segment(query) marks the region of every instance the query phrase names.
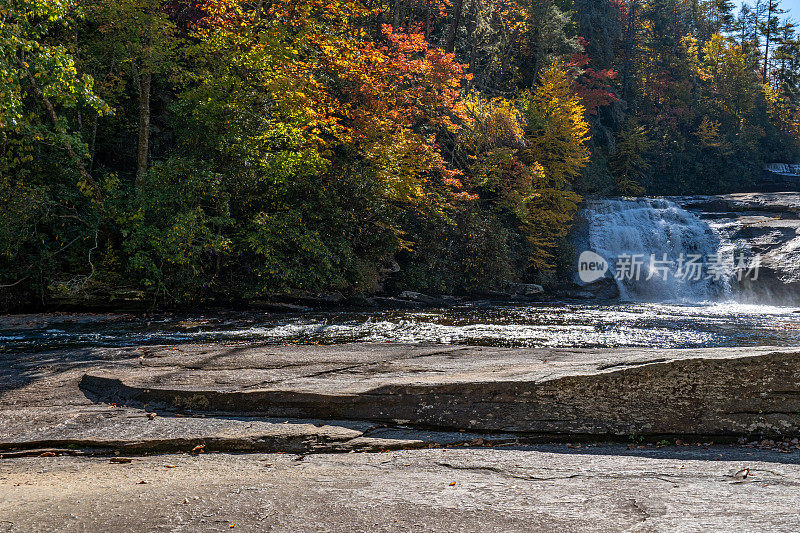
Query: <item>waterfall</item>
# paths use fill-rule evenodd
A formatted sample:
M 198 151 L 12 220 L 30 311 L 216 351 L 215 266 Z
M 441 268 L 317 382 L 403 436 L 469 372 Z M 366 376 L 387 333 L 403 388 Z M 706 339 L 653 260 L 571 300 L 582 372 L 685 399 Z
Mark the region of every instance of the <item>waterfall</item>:
M 717 259 L 728 247 L 721 240 L 720 234 L 697 216 L 685 210 L 671 200 L 647 198 L 589 200 L 583 214 L 588 224 L 588 247 L 608 262 L 608 275 L 615 277 L 622 299 L 640 301 L 673 301 L 696 302 L 713 300 L 730 294 L 733 265 L 723 268 L 723 262 Z M 692 258 L 693 266 L 688 265 L 687 258 Z

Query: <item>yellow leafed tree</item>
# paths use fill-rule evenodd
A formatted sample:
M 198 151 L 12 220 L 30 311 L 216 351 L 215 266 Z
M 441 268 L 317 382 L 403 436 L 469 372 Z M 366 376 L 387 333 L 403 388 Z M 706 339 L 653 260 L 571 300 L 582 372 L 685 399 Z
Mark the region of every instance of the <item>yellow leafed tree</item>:
M 530 248 L 529 264 L 536 269 L 552 267 L 553 252 L 559 241 L 567 232 L 575 215 L 580 197 L 570 189 L 589 159 L 587 144 L 589 127 L 584 116 L 584 110 L 567 74 L 558 64 L 545 70 L 534 90 L 523 93 L 516 102 L 500 98 L 486 99 L 471 94 L 464 103 L 470 123 L 462 133 L 462 144 L 474 155 L 476 162 L 472 169 L 473 177 L 483 196 L 491 198 L 495 208 L 516 218 Z
M 544 170 L 546 179 L 555 187 L 564 187 L 572 184 L 589 160 L 590 152 L 586 145 L 589 138 L 589 125 L 585 118 L 585 110 L 573 88 L 572 83 L 566 72 L 560 65 L 556 64 L 543 71 L 539 82 L 533 91 L 524 94 L 521 99 L 524 115 L 527 122 L 528 151 L 530 159 L 539 163 Z

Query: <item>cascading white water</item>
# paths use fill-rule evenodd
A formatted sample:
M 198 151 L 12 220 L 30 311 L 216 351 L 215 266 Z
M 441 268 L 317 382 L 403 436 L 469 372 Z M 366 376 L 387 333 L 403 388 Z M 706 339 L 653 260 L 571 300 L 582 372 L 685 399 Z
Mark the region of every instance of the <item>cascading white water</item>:
M 677 301 L 694 302 L 714 300 L 729 295 L 733 270 L 709 274 L 709 266 L 722 252 L 720 234 L 699 218 L 670 200 L 646 198 L 588 200 L 584 213 L 588 226 L 588 247 L 608 262 L 610 275 L 615 277 L 622 300 L 649 301 Z M 702 267 L 700 276 L 686 275 L 685 258 L 698 257 Z M 638 257 L 641 263 L 639 275 L 633 275 L 630 266 L 625 267 L 624 262 L 633 257 Z M 621 268 L 628 268 L 627 275 L 623 275 Z

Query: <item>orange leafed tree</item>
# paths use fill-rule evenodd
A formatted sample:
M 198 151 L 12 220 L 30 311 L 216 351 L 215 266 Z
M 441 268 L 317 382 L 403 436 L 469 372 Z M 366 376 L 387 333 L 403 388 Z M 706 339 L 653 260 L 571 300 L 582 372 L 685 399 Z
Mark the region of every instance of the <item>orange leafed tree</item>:
M 459 172 L 450 166 L 442 155 L 440 140 L 456 129 L 461 117 L 459 98 L 462 81 L 469 78 L 465 65 L 457 63 L 452 55 L 430 46 L 421 33 L 394 34 L 390 25 L 383 25 L 381 41 L 372 41 L 360 23 L 371 14 L 362 4 L 352 1 L 295 0 L 246 9 L 243 4 L 229 0 L 213 0 L 204 5 L 207 17 L 201 21 L 199 35 L 214 40 L 220 31 L 234 35 L 226 44 L 254 48 L 272 47 L 267 67 L 274 82 L 280 80 L 285 89 L 282 93 L 272 92 L 273 99 L 286 100 L 284 108 L 303 109 L 309 139 L 313 139 L 320 153 L 328 155 L 339 149 L 356 150 L 366 162 L 371 162 L 386 186 L 385 191 L 389 199 L 415 202 L 428 195 L 430 187 L 459 188 Z

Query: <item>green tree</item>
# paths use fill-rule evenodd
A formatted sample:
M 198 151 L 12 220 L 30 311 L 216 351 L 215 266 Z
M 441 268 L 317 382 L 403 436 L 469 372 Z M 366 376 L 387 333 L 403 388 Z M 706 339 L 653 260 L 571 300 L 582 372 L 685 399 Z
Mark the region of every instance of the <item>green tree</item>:
M 93 93 L 93 78 L 77 73 L 73 56 L 66 46 L 58 41 L 57 33 L 68 27 L 73 17 L 78 16 L 74 3 L 67 0 L 55 0 L 43 2 L 32 0 L 3 0 L 0 4 L 0 80 L 3 87 L 0 91 L 0 131 L 5 137 L 11 133 L 32 135 L 34 139 L 58 143 L 66 151 L 81 176 L 80 188 L 88 191 L 99 203 L 103 197 L 102 189 L 85 166 L 86 149 L 78 133 L 71 130 L 68 120 L 61 112 L 85 107 L 104 114 L 109 108 Z M 32 119 L 31 113 L 51 123 L 49 129 L 41 129 L 40 123 Z M 27 100 L 27 95 L 32 95 L 32 100 Z
M 136 154 L 135 187 L 141 187 L 149 164 L 151 116 L 151 100 L 154 76 L 171 74 L 176 68 L 175 62 L 178 44 L 175 25 L 164 9 L 164 0 L 121 0 L 112 2 L 103 0 L 82 0 L 86 10 L 99 31 L 93 37 L 94 53 L 102 57 L 103 65 L 110 65 L 117 75 L 125 76 L 130 80 L 137 96 L 138 112 L 138 128 Z
M 638 196 L 644 194 L 649 180 L 650 166 L 646 159 L 650 147 L 650 143 L 646 135 L 645 128 L 637 124 L 634 119 L 630 119 L 624 129 L 620 132 L 615 149 L 610 159 L 610 168 L 614 179 L 615 189 L 618 194 L 628 196 Z

